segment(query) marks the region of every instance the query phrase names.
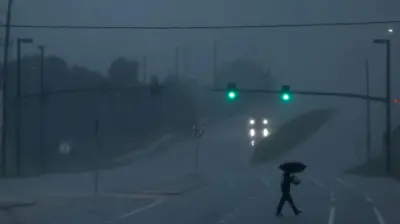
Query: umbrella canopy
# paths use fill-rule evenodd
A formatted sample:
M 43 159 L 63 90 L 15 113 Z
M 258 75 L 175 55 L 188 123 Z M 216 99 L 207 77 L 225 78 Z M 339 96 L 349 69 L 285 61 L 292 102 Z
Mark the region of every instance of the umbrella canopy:
M 300 162 L 288 162 L 281 164 L 279 167 L 282 171 L 292 173 L 296 173 L 303 172 L 307 166 L 304 164 Z

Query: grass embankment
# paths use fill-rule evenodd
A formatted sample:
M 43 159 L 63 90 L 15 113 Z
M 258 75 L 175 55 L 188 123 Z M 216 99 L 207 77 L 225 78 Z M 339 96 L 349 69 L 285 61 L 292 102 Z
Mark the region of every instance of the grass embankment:
M 295 148 L 304 142 L 308 139 L 315 133 L 331 118 L 334 113 L 334 109 L 319 109 L 310 111 L 298 116 L 287 122 L 283 125 L 275 132 L 268 137 L 257 144 L 252 158 L 252 164 L 258 164 L 264 162 L 270 161 L 284 154 L 290 150 Z
M 387 176 L 386 167 L 386 156 L 384 152 L 374 158 L 364 163 L 350 169 L 345 172 L 352 174 L 363 176 L 376 177 L 383 177 Z M 392 138 L 392 156 L 391 160 L 392 176 L 399 180 L 400 180 L 400 153 L 397 152 L 400 145 L 400 126 L 394 130 Z

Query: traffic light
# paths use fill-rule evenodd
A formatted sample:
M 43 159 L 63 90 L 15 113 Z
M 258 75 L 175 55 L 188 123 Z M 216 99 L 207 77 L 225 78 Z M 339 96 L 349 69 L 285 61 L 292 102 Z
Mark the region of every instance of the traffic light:
M 236 83 L 228 83 L 227 89 L 226 93 L 227 91 L 227 98 L 230 100 L 234 100 L 236 99 L 238 95 L 238 91 L 236 85 Z
M 280 95 L 282 100 L 285 101 L 290 101 L 292 97 L 292 95 L 290 90 L 290 86 L 286 85 L 282 86 L 282 87 Z

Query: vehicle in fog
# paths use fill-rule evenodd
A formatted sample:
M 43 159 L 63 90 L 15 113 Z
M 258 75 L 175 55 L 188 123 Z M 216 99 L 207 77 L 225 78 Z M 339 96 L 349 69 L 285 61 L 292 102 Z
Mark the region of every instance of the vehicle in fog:
M 255 118 L 250 118 L 248 122 L 248 133 L 250 138 L 250 142 L 251 146 L 255 146 L 258 142 L 264 138 L 268 137 L 270 133 L 268 127 L 268 119 L 264 118 L 257 119 Z

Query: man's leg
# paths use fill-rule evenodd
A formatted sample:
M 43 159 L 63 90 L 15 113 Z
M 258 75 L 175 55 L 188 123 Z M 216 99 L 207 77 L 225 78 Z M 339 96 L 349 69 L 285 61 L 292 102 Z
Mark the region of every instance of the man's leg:
M 297 215 L 302 212 L 296 207 L 292 198 L 290 194 L 287 195 L 287 200 L 289 203 L 294 213 Z
M 281 198 L 278 204 L 276 214 L 277 216 L 281 215 L 282 209 L 284 204 L 287 199 L 285 195 L 286 194 L 282 194 Z

